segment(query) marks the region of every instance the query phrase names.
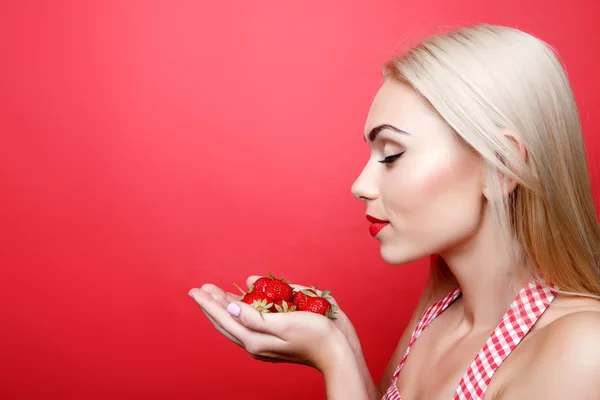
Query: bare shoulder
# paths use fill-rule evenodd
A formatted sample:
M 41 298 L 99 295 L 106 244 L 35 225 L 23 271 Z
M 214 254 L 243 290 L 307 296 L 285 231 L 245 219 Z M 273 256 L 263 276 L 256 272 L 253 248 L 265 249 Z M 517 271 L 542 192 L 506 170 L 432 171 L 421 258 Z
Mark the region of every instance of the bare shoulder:
M 532 336 L 523 352 L 522 365 L 513 371 L 519 372 L 513 376 L 496 398 L 504 400 L 528 398 L 561 399 L 569 398 L 586 399 L 598 399 L 600 390 L 600 302 L 588 299 L 582 300 L 562 300 L 557 302 L 558 307 L 554 308 L 551 318 L 543 323 Z
M 553 366 L 557 369 L 571 367 L 576 364 L 582 367 L 595 365 L 600 368 L 600 310 L 594 311 L 581 311 L 569 314 L 553 322 L 546 328 L 545 349 L 541 356 L 549 361 L 556 360 L 558 365 Z M 565 363 L 558 363 L 559 360 Z

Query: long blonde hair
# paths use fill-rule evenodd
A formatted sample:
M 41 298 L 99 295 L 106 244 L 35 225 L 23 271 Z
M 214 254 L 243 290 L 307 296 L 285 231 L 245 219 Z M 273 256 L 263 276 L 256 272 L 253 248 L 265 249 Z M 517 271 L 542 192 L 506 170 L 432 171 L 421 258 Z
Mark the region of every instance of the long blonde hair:
M 545 42 L 529 34 L 514 28 L 484 24 L 480 24 L 430 36 L 399 56 L 384 62 L 383 76 L 404 82 L 419 92 L 464 141 L 481 156 L 485 163 L 486 181 L 494 194 L 488 204 L 501 230 L 510 236 L 516 250 L 511 256 L 514 264 L 527 267 L 540 282 L 558 288 L 557 292 L 600 298 L 600 226 L 594 208 L 578 109 L 565 72 L 555 51 Z M 527 159 L 523 161 L 514 145 L 505 136 L 506 129 L 518 133 L 527 151 Z M 517 188 L 507 195 L 506 186 L 509 177 L 519 182 Z M 441 257 L 433 257 L 432 273 L 444 267 Z

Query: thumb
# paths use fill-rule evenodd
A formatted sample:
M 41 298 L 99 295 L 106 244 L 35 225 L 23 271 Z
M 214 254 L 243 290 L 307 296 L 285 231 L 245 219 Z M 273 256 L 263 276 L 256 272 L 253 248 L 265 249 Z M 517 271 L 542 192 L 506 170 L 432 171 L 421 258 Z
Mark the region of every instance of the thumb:
M 256 275 L 252 275 L 247 278 L 246 284 L 249 289 L 255 282 L 257 280 L 263 276 Z

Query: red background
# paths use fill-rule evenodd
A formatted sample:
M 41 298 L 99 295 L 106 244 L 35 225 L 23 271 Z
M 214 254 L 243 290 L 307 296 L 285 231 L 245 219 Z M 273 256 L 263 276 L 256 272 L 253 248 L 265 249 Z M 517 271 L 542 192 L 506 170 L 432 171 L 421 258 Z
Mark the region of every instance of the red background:
M 273 273 L 298 283 L 328 288 L 354 322 L 375 380 L 379 379 L 414 306 L 426 274 L 425 262 L 390 267 L 379 258 L 378 242 L 368 235 L 364 204 L 351 197 L 350 188 L 369 156 L 361 136 L 370 103 L 381 81 L 380 65 L 395 50 L 432 31 L 435 26 L 486 22 L 511 25 L 536 34 L 556 47 L 564 59 L 581 112 L 597 206 L 600 154 L 600 74 L 600 7 L 596 0 L 558 1 L 403 1 L 164 1 L 4 1 L 0 7 L 0 177 L 1 275 L 0 397 L 4 399 L 178 398 L 312 399 L 325 397 L 321 374 L 302 365 L 259 363 L 216 331 L 186 292 L 209 281 L 235 292 L 231 280 L 243 284 L 248 275 Z

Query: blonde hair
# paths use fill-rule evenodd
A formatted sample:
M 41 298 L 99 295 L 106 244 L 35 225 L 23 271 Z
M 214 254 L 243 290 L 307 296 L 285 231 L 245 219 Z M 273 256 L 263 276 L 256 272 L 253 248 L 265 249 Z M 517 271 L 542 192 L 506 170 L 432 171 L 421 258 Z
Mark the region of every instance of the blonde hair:
M 464 142 L 481 156 L 485 164 L 486 184 L 493 192 L 488 206 L 500 228 L 515 244 L 515 253 L 509 255 L 515 266 L 524 266 L 543 284 L 558 292 L 600 298 L 600 226 L 594 208 L 578 109 L 565 72 L 554 50 L 546 42 L 515 28 L 483 24 L 457 29 L 431 36 L 402 54 L 383 64 L 384 77 L 396 79 L 409 85 L 422 95 Z M 519 135 L 527 151 L 526 161 L 522 160 L 516 147 L 505 135 L 508 130 Z M 441 257 L 432 257 L 432 272 L 437 273 L 445 267 Z M 515 179 L 519 186 L 506 196 L 508 179 Z

